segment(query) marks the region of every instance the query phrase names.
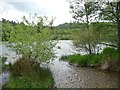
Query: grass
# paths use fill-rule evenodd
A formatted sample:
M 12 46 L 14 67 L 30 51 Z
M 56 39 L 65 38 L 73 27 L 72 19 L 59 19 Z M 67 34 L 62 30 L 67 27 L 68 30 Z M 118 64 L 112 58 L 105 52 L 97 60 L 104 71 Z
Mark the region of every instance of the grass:
M 63 56 L 62 55 L 61 60 L 69 61 L 67 62 L 78 64 L 80 66 L 85 66 L 83 67 L 89 66 L 93 66 L 98 67 L 104 62 L 107 60 L 112 63 L 117 62 L 118 58 L 118 54 L 117 50 L 113 48 L 108 47 L 104 49 L 102 53 L 98 54 L 84 55 L 77 54 L 65 56 Z
M 61 59 L 63 60 L 71 62 L 69 63 L 74 63 L 79 65 L 80 66 L 92 66 L 90 65 L 98 66 L 100 63 L 101 56 L 93 54 L 94 55 L 86 55 L 74 54 L 76 55 L 62 56 Z
M 6 65 L 5 63 L 7 59 L 6 57 L 0 57 L 0 73 L 1 73 L 9 69 L 9 65 Z
M 118 58 L 118 53 L 117 49 L 112 48 L 108 47 L 104 49 L 102 53 L 104 59 L 109 58 L 119 59 Z
M 38 63 L 34 62 L 33 60 L 29 60 L 25 58 L 21 58 L 20 60 L 16 62 L 13 66 L 12 65 L 10 69 L 11 75 L 9 81 L 4 87 L 5 88 L 52 88 L 54 84 L 54 81 L 53 76 L 49 69 L 45 68 L 40 68 Z

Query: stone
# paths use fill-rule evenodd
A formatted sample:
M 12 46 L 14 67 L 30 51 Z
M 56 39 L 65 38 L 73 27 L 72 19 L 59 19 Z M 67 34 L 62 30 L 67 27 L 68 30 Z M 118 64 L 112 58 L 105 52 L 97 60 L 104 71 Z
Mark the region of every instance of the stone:
M 107 61 L 101 65 L 101 69 L 104 70 L 108 70 L 110 67 L 108 62 Z

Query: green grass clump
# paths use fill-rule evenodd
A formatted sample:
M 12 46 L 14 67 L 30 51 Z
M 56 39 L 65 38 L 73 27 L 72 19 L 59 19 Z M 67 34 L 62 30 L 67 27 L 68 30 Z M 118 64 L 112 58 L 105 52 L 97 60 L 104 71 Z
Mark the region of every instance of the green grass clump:
M 10 68 L 11 75 L 9 81 L 4 87 L 5 88 L 49 88 L 53 87 L 54 83 L 53 75 L 52 74 L 49 69 L 45 68 L 40 68 L 38 63 L 37 63 L 34 61 L 27 58 L 22 58 L 19 60 L 12 66 Z
M 96 55 L 95 53 L 90 59 L 90 64 L 94 66 L 100 66 L 101 64 L 102 59 L 102 55 L 100 54 Z
M 82 55 L 78 54 L 66 56 L 62 56 L 61 59 L 67 61 L 69 61 L 71 63 L 76 63 L 80 65 L 81 66 L 97 66 L 97 67 L 101 65 L 101 63 L 104 63 L 104 61 L 108 61 L 113 63 L 117 63 L 118 57 L 118 53 L 116 49 L 114 48 L 106 47 L 108 48 L 103 49 L 103 52 L 99 54 L 92 54 Z
M 120 71 L 120 67 L 119 64 L 120 66 L 120 61 L 118 53 L 118 50 L 114 48 L 108 47 L 104 49 L 102 53 L 102 63 L 107 62 L 109 65 L 109 69 L 115 71 Z
M 91 55 L 84 55 L 76 54 L 74 55 L 64 56 L 60 58 L 63 60 L 69 61 L 71 63 L 76 63 L 80 65 L 81 66 L 88 66 L 92 64 L 96 64 L 99 60 L 101 58 L 97 56 L 99 55 L 93 55 L 95 54 Z

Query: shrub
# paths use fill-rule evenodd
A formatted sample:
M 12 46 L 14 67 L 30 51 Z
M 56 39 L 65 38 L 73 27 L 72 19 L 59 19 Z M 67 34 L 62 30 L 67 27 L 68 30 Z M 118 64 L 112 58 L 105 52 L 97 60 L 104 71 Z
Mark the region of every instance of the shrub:
M 28 59 L 28 58 L 23 57 L 19 59 L 15 64 L 10 67 L 10 70 L 13 75 L 18 76 L 23 76 L 21 75 L 25 76 L 29 76 L 28 75 L 30 76 L 33 72 L 33 68 L 34 70 L 39 64 L 34 62 L 32 59 Z
M 103 49 L 103 55 L 113 56 L 113 55 L 117 54 L 117 50 L 114 48 L 106 47 L 108 48 Z
M 49 69 L 44 68 L 40 68 L 39 64 L 34 61 L 35 60 L 30 59 L 23 57 L 25 58 L 20 58 L 16 63 L 12 65 L 10 69 L 11 73 L 10 79 L 8 83 L 3 87 L 6 88 L 48 88 L 53 87 L 54 83 L 54 82 L 52 74 Z
M 114 61 L 118 60 L 118 54 L 117 49 L 108 47 L 104 49 L 102 53 L 103 60 L 111 59 L 112 60 L 116 60 Z

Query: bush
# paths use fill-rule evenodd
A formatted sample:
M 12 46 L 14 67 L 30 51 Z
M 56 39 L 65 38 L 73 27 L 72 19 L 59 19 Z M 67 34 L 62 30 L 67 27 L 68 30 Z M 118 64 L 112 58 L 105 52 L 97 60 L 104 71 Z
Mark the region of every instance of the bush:
M 103 60 L 107 60 L 107 59 L 111 60 L 118 61 L 118 53 L 117 49 L 108 47 L 104 49 L 102 53 Z
M 28 75 L 30 76 L 33 73 L 33 69 L 35 69 L 37 65 L 38 66 L 40 64 L 36 63 L 32 59 L 25 58 L 24 57 L 19 59 L 15 64 L 10 67 L 10 70 L 12 74 L 16 76 L 22 76 L 23 75 L 23 76 L 28 76 Z M 38 65 L 37 64 L 38 64 Z
M 106 47 L 108 48 L 103 49 L 103 55 L 112 56 L 117 55 L 117 50 L 114 48 Z
M 49 69 L 44 68 L 40 68 L 39 64 L 33 60 L 31 59 L 25 58 L 21 58 L 14 64 L 13 65 L 10 69 L 11 73 L 10 79 L 8 83 L 6 83 L 8 84 L 3 87 L 6 88 L 48 88 L 53 87 L 54 83 L 54 82 L 52 74 Z

